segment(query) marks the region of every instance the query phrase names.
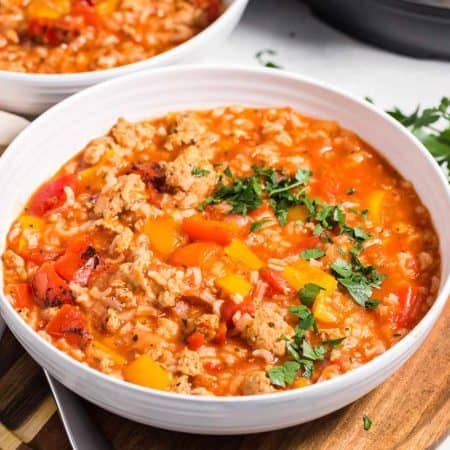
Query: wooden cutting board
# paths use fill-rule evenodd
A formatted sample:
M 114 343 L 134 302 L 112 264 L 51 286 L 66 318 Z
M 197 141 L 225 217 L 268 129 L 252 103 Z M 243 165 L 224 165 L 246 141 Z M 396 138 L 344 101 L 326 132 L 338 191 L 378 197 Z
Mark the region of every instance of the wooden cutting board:
M 111 414 L 91 404 L 86 403 L 86 408 L 92 419 L 110 442 L 112 448 L 119 450 L 204 450 L 238 449 L 243 450 L 394 450 L 418 450 L 434 448 L 450 432 L 450 301 L 430 336 L 409 362 L 379 388 L 353 404 L 325 417 L 303 425 L 279 431 L 242 436 L 199 436 L 161 430 L 144 426 Z M 24 351 L 8 330 L 0 343 L 0 450 L 26 449 L 43 450 L 70 450 L 69 444 L 41 370 Z M 374 423 L 369 431 L 363 431 L 363 414 L 368 414 Z

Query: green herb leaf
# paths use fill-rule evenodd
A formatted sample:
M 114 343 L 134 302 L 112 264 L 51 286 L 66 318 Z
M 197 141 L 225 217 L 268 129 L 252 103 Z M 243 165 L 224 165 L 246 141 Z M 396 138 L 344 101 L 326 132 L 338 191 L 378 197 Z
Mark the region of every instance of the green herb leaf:
M 300 253 L 300 257 L 305 260 L 316 259 L 324 256 L 325 252 L 321 249 L 317 248 L 310 248 L 304 250 Z
M 257 52 L 255 56 L 258 61 L 262 66 L 270 68 L 282 69 L 282 66 L 279 65 L 268 59 L 266 58 L 269 56 L 276 56 L 277 53 L 274 50 L 270 49 L 265 49 Z
M 211 172 L 209 170 L 201 168 L 195 167 L 194 167 L 191 172 L 191 173 L 193 176 L 202 177 L 207 175 Z
M 365 431 L 369 431 L 372 425 L 372 421 L 367 414 L 364 414 L 363 419 L 363 427 Z
M 374 309 L 378 308 L 380 301 L 378 300 L 372 299 L 370 299 L 365 302 L 365 307 L 369 309 Z
M 323 228 L 321 224 L 316 224 L 313 230 L 313 234 L 317 236 L 321 234 L 323 230 Z
M 326 348 L 325 347 L 321 345 L 313 346 L 306 341 L 305 339 L 302 344 L 302 350 L 304 357 L 305 357 L 314 361 L 319 360 L 323 360 L 327 352 Z
M 332 348 L 338 347 L 346 338 L 347 337 L 340 337 L 342 338 L 331 339 L 322 341 L 322 345 L 323 344 L 330 346 Z
M 413 113 L 409 115 L 396 108 L 387 112 L 394 118 L 407 128 L 419 139 L 435 158 L 442 168 L 450 183 L 450 175 L 449 171 L 450 161 L 450 99 L 447 97 L 443 97 L 438 106 L 421 110 L 419 105 Z
M 283 388 L 293 383 L 301 366 L 300 362 L 294 361 L 286 361 L 284 364 L 270 368 L 267 373 L 272 384 Z
M 351 265 L 347 262 L 339 258 L 331 265 L 331 270 L 341 277 L 346 278 L 352 275 L 352 269 Z
M 299 319 L 298 327 L 303 330 L 307 330 L 311 328 L 316 329 L 317 327 L 314 317 L 310 309 L 303 305 L 299 305 L 297 306 L 288 306 L 288 310 Z
M 299 289 L 298 296 L 304 305 L 311 306 L 319 293 L 321 290 L 325 290 L 324 288 L 316 284 L 312 283 L 306 283 L 303 288 Z
M 250 232 L 255 232 L 259 230 L 263 227 L 263 225 L 271 221 L 270 219 L 261 219 L 261 220 L 253 222 L 250 227 Z

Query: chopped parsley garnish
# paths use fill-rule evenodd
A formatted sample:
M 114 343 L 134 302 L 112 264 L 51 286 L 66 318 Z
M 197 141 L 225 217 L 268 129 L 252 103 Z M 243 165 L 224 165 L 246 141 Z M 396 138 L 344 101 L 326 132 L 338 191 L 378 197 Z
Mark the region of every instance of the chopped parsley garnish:
M 293 383 L 301 366 L 297 361 L 286 361 L 284 364 L 277 366 L 272 367 L 268 372 L 269 379 L 273 385 L 281 387 L 285 387 Z
M 207 175 L 211 172 L 209 170 L 201 168 L 195 167 L 194 167 L 191 172 L 191 175 L 199 177 L 202 177 Z
M 331 270 L 335 275 L 337 280 L 349 293 L 354 300 L 361 306 L 366 308 L 373 309 L 377 307 L 379 302 L 375 300 L 371 299 L 373 288 L 380 288 L 385 276 L 381 274 L 372 266 L 364 265 L 356 255 L 352 254 L 352 264 L 339 258 L 331 265 Z
M 250 227 L 250 232 L 255 232 L 259 230 L 267 223 L 271 221 L 270 219 L 261 219 L 261 220 L 253 222 Z
M 305 339 L 302 344 L 302 348 L 303 354 L 305 357 L 310 359 L 314 361 L 319 360 L 323 360 L 327 352 L 326 348 L 323 345 L 311 346 Z
M 325 252 L 321 249 L 315 248 L 304 249 L 300 254 L 300 257 L 305 260 L 316 259 L 324 256 Z
M 263 186 L 260 177 L 256 175 L 248 177 L 234 178 L 229 168 L 224 170 L 224 175 L 230 179 L 231 184 L 224 184 L 221 178 L 219 180 L 218 187 L 213 196 L 208 197 L 200 204 L 199 209 L 203 209 L 207 205 L 225 202 L 232 206 L 231 213 L 246 215 L 248 212 L 258 208 L 262 205 L 263 197 Z
M 316 236 L 320 235 L 323 231 L 323 228 L 321 224 L 316 224 L 313 230 L 313 234 Z
M 343 337 L 334 339 L 330 339 L 322 341 L 322 345 L 323 344 L 330 346 L 330 348 L 334 348 L 339 346 L 345 339 L 346 338 L 345 336 Z
M 368 415 L 366 414 L 364 414 L 363 419 L 363 427 L 365 431 L 369 431 L 372 425 L 372 421 Z
M 323 360 L 328 350 L 322 345 L 313 346 L 306 340 L 305 335 L 307 331 L 311 329 L 318 334 L 317 324 L 311 311 L 304 305 L 290 306 L 288 310 L 299 319 L 294 331 L 294 336 L 290 340 L 284 336 L 280 338 L 286 341 L 286 349 L 292 359 L 272 368 L 268 370 L 268 375 L 272 384 L 276 386 L 285 387 L 293 383 L 300 370 L 301 374 L 304 378 L 309 378 L 313 375 L 314 369 L 314 361 Z
M 267 169 L 261 167 L 253 166 L 253 175 L 245 177 L 234 177 L 230 169 L 226 168 L 223 174 L 230 180 L 226 185 L 220 177 L 217 189 L 213 196 L 208 197 L 198 208 L 202 210 L 207 205 L 225 202 L 232 206 L 231 213 L 246 215 L 249 212 L 258 208 L 262 205 L 264 193 L 267 193 L 268 201 L 281 225 L 285 225 L 287 221 L 287 215 L 289 207 L 301 204 L 304 193 L 303 189 L 311 176 L 311 172 L 305 170 L 299 169 L 293 177 L 286 176 L 283 172 L 271 168 Z
M 304 305 L 311 306 L 321 290 L 325 290 L 324 288 L 316 284 L 312 283 L 306 283 L 303 288 L 299 289 L 298 296 L 301 301 Z
M 214 194 L 206 199 L 199 207 L 200 211 L 206 206 L 224 202 L 231 206 L 230 213 L 245 215 L 249 212 L 261 207 L 265 197 L 281 225 L 286 225 L 289 208 L 296 206 L 304 206 L 307 211 L 306 221 L 314 224 L 313 235 L 319 236 L 321 241 L 327 243 L 333 243 L 331 233 L 346 234 L 353 242 L 353 246 L 349 251 L 351 263 L 339 258 L 332 264 L 331 269 L 341 286 L 345 288 L 351 296 L 360 306 L 371 309 L 375 309 L 379 302 L 371 298 L 373 290 L 381 287 L 381 283 L 385 276 L 378 273 L 374 266 L 366 266 L 360 261 L 359 256 L 364 250 L 364 242 L 371 237 L 361 226 L 351 226 L 346 223 L 346 213 L 339 204 L 333 205 L 316 198 L 312 198 L 307 195 L 306 186 L 312 176 L 312 172 L 302 169 L 298 169 L 294 176 L 289 176 L 282 170 L 257 166 L 253 166 L 251 175 L 243 177 L 235 177 L 228 166 L 219 179 L 218 186 Z M 298 294 L 301 301 L 306 305 L 312 305 L 321 288 L 311 283 L 304 286 Z M 325 254 L 321 249 L 311 248 L 303 251 L 300 256 L 306 260 L 318 258 Z M 250 231 L 254 232 L 260 229 L 265 223 L 265 219 L 252 223 Z M 367 209 L 360 212 L 356 210 L 357 215 L 361 214 L 364 219 L 367 214 Z M 345 256 L 345 252 L 340 251 L 341 256 Z
M 265 67 L 270 68 L 282 69 L 282 66 L 278 65 L 266 57 L 270 56 L 276 56 L 277 52 L 271 49 L 265 49 L 258 51 L 255 55 L 256 58 L 261 65 Z
M 348 195 L 353 195 L 356 191 L 356 189 L 352 187 L 348 189 L 346 193 Z

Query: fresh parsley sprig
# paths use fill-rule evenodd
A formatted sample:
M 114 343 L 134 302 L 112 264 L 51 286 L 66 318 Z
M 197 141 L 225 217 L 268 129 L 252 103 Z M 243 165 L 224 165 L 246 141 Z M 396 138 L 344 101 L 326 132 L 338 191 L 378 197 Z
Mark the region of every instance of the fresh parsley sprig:
M 314 361 L 323 360 L 327 352 L 327 348 L 322 345 L 313 346 L 307 341 L 305 336 L 307 331 L 311 329 L 317 334 L 318 330 L 316 322 L 310 309 L 303 305 L 299 305 L 289 307 L 289 311 L 298 318 L 298 322 L 295 328 L 293 337 L 289 340 L 286 336 L 280 337 L 286 341 L 286 350 L 293 359 L 287 361 L 280 365 L 272 367 L 267 373 L 272 384 L 276 386 L 285 387 L 293 383 L 300 370 L 301 374 L 304 378 L 309 378 L 313 375 L 314 369 Z
M 371 298 L 374 288 L 379 289 L 385 276 L 381 274 L 372 266 L 364 265 L 356 255 L 352 253 L 352 263 L 339 258 L 331 265 L 331 269 L 337 280 L 348 292 L 355 301 L 362 307 L 370 309 L 375 309 L 378 305 L 378 301 Z
M 450 164 L 450 97 L 443 97 L 437 106 L 421 109 L 419 105 L 410 115 L 404 112 L 397 107 L 386 112 L 412 132 L 424 145 L 440 165 L 449 182 L 450 182 L 450 174 L 449 170 Z M 370 98 L 366 98 L 369 102 L 374 103 Z

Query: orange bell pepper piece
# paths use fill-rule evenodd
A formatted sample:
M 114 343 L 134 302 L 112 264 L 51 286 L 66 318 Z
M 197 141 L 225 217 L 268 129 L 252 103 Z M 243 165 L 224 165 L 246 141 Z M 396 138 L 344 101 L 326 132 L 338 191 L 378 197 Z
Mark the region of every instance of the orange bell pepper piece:
M 215 242 L 222 245 L 228 245 L 234 237 L 237 237 L 240 233 L 240 228 L 238 224 L 234 222 L 225 222 L 217 220 L 212 220 L 206 219 L 200 215 L 194 215 L 183 220 L 182 227 L 182 231 L 186 233 L 192 241 L 202 241 Z
M 169 263 L 176 266 L 197 267 L 201 267 L 206 265 L 216 258 L 223 254 L 223 248 L 218 244 L 210 242 L 194 242 L 178 248 L 170 255 Z

